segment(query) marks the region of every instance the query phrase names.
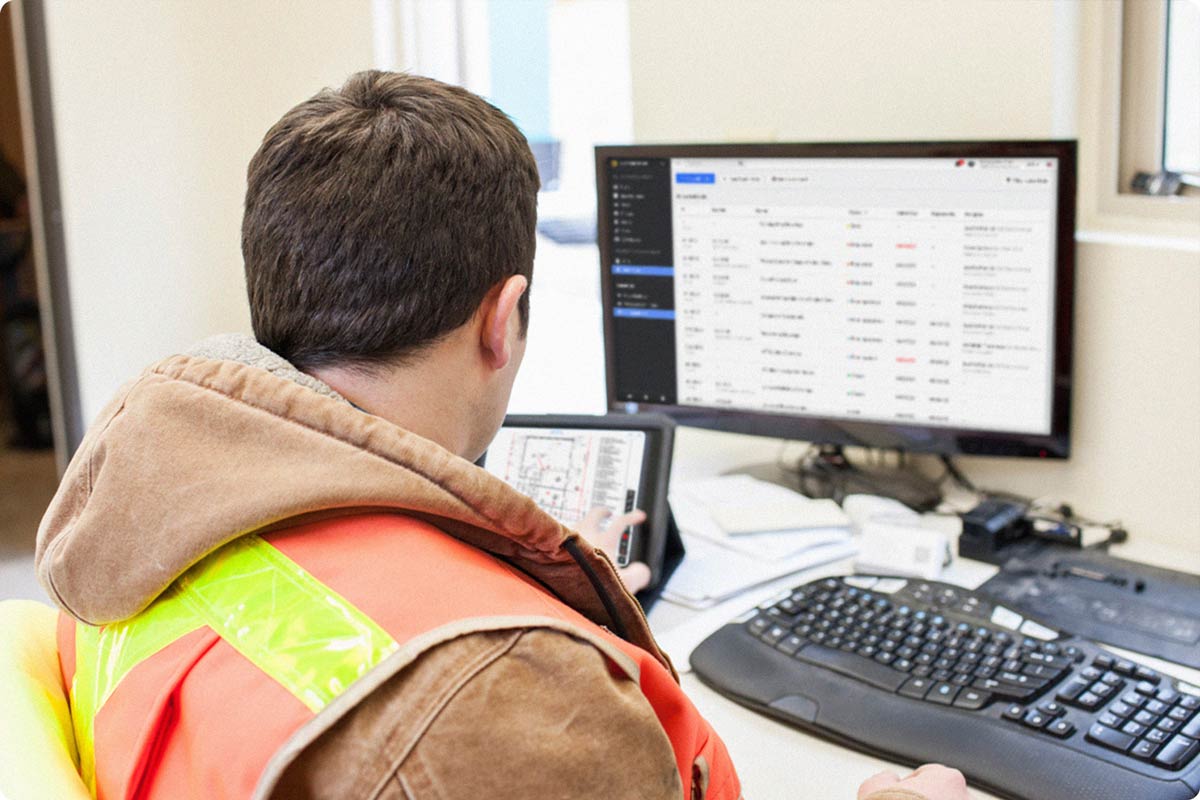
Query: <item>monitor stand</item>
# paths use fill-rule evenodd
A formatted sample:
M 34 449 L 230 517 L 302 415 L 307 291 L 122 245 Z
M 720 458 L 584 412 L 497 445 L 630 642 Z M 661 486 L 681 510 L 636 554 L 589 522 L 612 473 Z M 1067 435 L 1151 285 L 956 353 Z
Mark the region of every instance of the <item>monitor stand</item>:
M 840 503 L 846 496 L 853 494 L 866 494 L 883 496 L 895 499 L 919 512 L 933 510 L 943 498 L 939 483 L 926 477 L 911 466 L 904 466 L 887 468 L 858 465 L 849 461 L 840 445 L 822 445 L 793 463 L 770 462 L 733 469 L 729 474 L 744 474 L 796 490 L 809 497 L 832 498 Z

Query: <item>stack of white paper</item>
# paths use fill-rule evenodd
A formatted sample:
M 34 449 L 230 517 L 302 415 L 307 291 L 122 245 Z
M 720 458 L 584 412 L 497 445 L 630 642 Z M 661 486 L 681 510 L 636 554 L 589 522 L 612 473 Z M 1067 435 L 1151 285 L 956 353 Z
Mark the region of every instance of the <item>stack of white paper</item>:
M 686 559 L 664 589 L 663 598 L 695 608 L 708 607 L 771 580 L 855 554 L 849 520 L 834 502 L 808 499 L 791 490 L 744 475 L 736 475 L 681 484 L 672 491 L 671 504 L 688 550 Z

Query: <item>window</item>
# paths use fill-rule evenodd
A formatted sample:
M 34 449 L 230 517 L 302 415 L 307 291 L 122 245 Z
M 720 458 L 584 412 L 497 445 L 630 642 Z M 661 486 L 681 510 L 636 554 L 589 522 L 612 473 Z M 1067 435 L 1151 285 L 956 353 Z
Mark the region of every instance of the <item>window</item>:
M 1168 171 L 1193 174 L 1200 181 L 1200 0 L 1168 0 L 1166 26 L 1165 103 L 1163 133 L 1163 151 L 1162 168 Z
M 1126 0 L 1122 2 L 1080 3 L 1071 7 L 1078 12 L 1080 37 L 1079 86 L 1079 223 L 1082 230 L 1160 237 L 1161 244 L 1194 249 L 1200 241 L 1200 187 L 1183 184 L 1170 196 L 1148 196 L 1134 191 L 1133 182 L 1138 173 L 1157 175 L 1167 166 L 1180 169 L 1200 157 L 1200 102 L 1194 81 L 1200 80 L 1200 40 L 1195 27 L 1200 0 Z M 1170 30 L 1169 17 L 1174 19 L 1174 36 Z
M 543 223 L 567 220 L 586 230 L 584 237 L 594 239 L 595 210 L 593 146 L 627 142 L 632 138 L 632 95 L 629 62 L 628 8 L 623 0 L 375 0 L 376 30 L 399 31 L 403 42 L 402 58 L 391 53 L 392 64 L 378 58 L 382 68 L 403 68 L 470 88 L 509 114 L 527 137 L 538 161 L 543 181 L 538 217 Z

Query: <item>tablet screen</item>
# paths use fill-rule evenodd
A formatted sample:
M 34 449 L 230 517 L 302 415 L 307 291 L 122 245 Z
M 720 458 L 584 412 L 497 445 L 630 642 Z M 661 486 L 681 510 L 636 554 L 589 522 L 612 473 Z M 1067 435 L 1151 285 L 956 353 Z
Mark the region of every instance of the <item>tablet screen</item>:
M 592 507 L 604 507 L 615 515 L 634 509 L 638 506 L 647 434 L 643 431 L 570 428 L 502 427 L 485 455 L 484 468 L 533 499 L 543 509 L 565 525 L 574 529 Z M 623 565 L 629 562 L 632 532 L 628 529 L 621 538 L 617 561 Z

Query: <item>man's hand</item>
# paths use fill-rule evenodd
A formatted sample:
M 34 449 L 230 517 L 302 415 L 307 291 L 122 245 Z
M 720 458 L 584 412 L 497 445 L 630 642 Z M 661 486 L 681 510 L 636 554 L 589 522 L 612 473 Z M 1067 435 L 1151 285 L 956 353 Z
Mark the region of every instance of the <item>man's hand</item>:
M 579 533 L 594 546 L 602 550 L 615 563 L 621 534 L 627 527 L 645 522 L 646 513 L 639 509 L 628 513 L 613 516 L 610 511 L 602 507 L 597 507 L 590 510 L 578 526 Z M 647 565 L 641 562 L 635 562 L 616 570 L 630 592 L 636 593 L 648 585 L 651 573 Z
M 872 793 L 887 790 L 906 790 L 923 795 L 930 800 L 970 800 L 965 780 L 961 772 L 938 764 L 925 764 L 901 780 L 894 772 L 886 771 L 872 776 L 860 786 L 857 795 L 858 800 L 866 800 Z

